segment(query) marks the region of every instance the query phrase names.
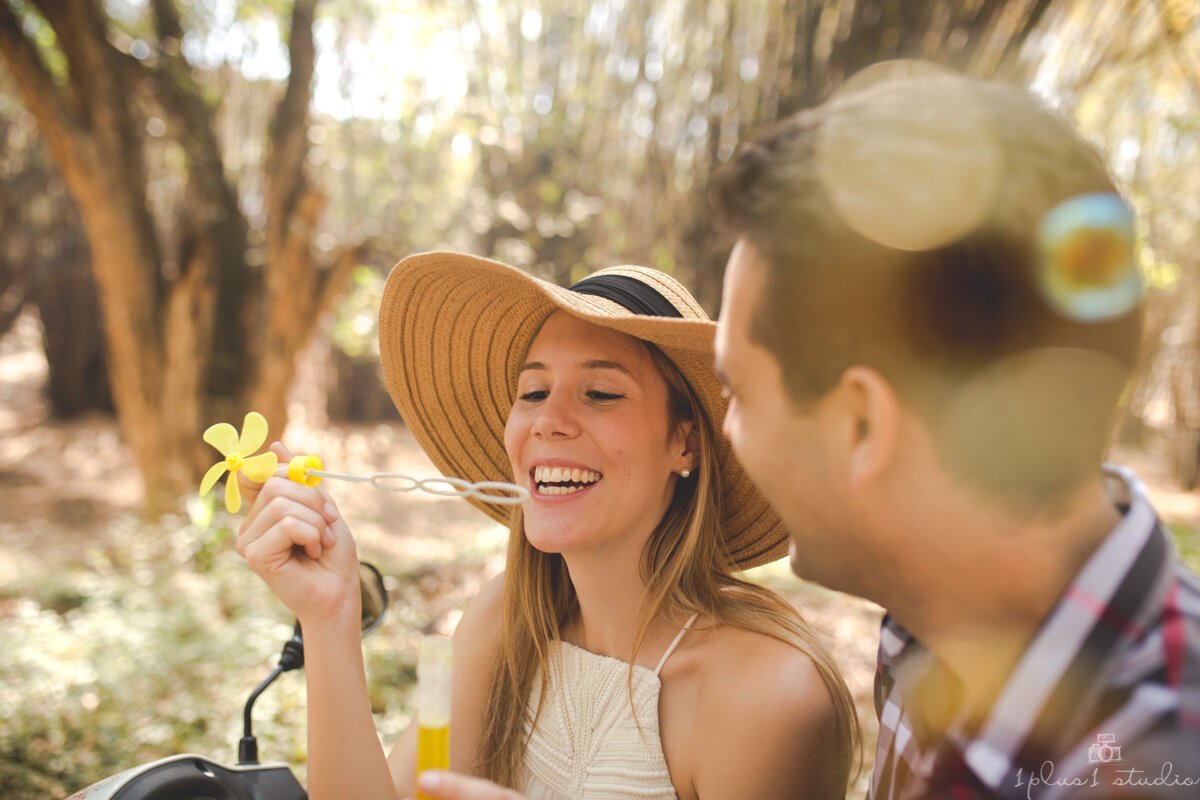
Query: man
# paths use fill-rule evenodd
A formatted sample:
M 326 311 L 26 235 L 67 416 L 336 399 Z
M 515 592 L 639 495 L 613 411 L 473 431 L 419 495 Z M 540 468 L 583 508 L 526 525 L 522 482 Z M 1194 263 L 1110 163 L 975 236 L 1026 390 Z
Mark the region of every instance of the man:
M 929 797 L 1200 796 L 1200 582 L 1179 561 L 1134 475 L 1101 465 L 1121 393 L 1133 369 L 1141 334 L 1129 224 L 1096 152 L 1019 90 L 943 73 L 881 81 L 792 118 L 742 148 L 714 187 L 718 211 L 738 238 L 727 271 L 716 356 L 732 397 L 725 428 L 746 468 L 784 518 L 793 536 L 792 567 L 799 575 L 885 606 L 876 683 L 880 733 L 871 785 L 874 798 Z
M 780 512 L 793 536 L 791 564 L 799 576 L 872 599 L 886 608 L 875 684 L 880 730 L 870 795 L 880 800 L 917 797 L 1200 797 L 1200 581 L 1182 565 L 1133 474 L 1101 466 L 1121 394 L 1134 367 L 1141 331 L 1129 220 L 1095 151 L 1019 90 L 942 73 L 919 71 L 872 83 L 869 75 L 818 108 L 799 113 L 743 146 L 715 182 L 718 214 L 737 240 L 729 261 L 715 351 L 732 400 L 724 428 L 748 471 Z M 514 798 L 477 781 L 438 773 L 427 776 L 433 797 Z

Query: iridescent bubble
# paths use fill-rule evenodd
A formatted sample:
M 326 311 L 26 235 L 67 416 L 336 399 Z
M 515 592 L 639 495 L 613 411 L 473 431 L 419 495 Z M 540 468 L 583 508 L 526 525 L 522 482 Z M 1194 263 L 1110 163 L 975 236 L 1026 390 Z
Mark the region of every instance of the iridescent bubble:
M 821 184 L 844 223 L 860 235 L 885 246 L 905 250 L 935 249 L 963 236 L 983 223 L 995 208 L 1005 162 L 994 132 L 990 112 L 962 79 L 909 61 L 879 65 L 862 77 L 851 78 L 850 88 L 829 100 L 832 111 L 816 136 L 816 165 Z
M 1039 233 L 1038 285 L 1045 299 L 1059 313 L 1078 321 L 1097 322 L 1123 315 L 1135 308 L 1142 296 L 1143 283 L 1134 255 L 1135 232 L 1133 215 L 1127 205 L 1116 195 L 1109 192 L 1076 196 L 1060 204 L 1044 216 Z

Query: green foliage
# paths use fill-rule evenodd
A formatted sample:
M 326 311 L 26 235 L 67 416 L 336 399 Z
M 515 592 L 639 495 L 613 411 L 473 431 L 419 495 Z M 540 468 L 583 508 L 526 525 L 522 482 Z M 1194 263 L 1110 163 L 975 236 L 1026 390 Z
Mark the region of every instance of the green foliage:
M 1178 523 L 1170 526 L 1176 545 L 1183 560 L 1192 570 L 1200 574 L 1200 527 Z
M 0 726 L 0 798 L 16 800 L 62 796 L 138 764 L 177 753 L 194 752 L 235 764 L 244 700 L 270 670 L 291 631 L 291 618 L 234 552 L 230 519 L 220 514 L 217 525 L 200 527 L 175 517 L 150 526 L 124 519 L 114 532 L 122 545 L 111 552 L 91 553 L 88 566 L 29 576 L 0 592 Z M 372 704 L 386 740 L 392 740 L 409 721 L 405 709 L 414 673 L 408 634 L 398 633 L 394 618 L 365 643 Z M 256 704 L 254 722 L 263 761 L 289 761 L 304 781 L 305 709 L 303 673 L 286 673 Z
M 367 266 L 359 266 L 353 271 L 349 287 L 336 309 L 336 317 L 330 332 L 331 342 L 354 360 L 378 360 L 378 309 L 382 297 L 385 280 L 383 275 Z

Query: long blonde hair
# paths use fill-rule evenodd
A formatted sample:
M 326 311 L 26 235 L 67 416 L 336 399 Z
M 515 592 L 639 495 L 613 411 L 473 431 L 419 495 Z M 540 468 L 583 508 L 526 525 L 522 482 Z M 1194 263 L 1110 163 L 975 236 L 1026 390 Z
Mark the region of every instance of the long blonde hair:
M 693 422 L 700 462 L 691 479 L 678 481 L 671 504 L 643 550 L 642 569 L 645 588 L 633 653 L 641 648 L 654 622 L 668 610 L 701 614 L 723 624 L 768 635 L 794 646 L 812 658 L 835 704 L 838 751 L 846 779 L 858 749 L 859 733 L 854 703 L 835 663 L 816 632 L 786 600 L 769 590 L 733 576 L 734 565 L 720 532 L 720 487 L 713 428 L 690 386 L 674 364 L 653 345 L 643 341 L 669 390 L 668 415 L 673 435 L 680 435 L 687 422 Z M 549 674 L 552 644 L 561 641 L 561 631 L 578 608 L 578 601 L 561 555 L 537 551 L 526 539 L 519 505 L 512 518 L 503 590 L 501 644 L 493 667 L 476 768 L 480 775 L 510 788 L 516 788 L 526 742 L 525 727 L 535 725 L 545 696 L 546 681 L 532 713 L 526 702 L 538 674 Z

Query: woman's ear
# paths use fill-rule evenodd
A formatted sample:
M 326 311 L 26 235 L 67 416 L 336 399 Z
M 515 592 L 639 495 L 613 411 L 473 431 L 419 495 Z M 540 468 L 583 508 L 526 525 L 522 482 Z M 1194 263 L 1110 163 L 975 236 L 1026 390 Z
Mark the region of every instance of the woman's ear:
M 673 440 L 673 446 L 678 448 L 677 453 L 677 466 L 675 471 L 686 469 L 694 472 L 699 465 L 699 436 L 695 420 L 685 420 L 677 427 Z
M 848 480 L 853 489 L 865 489 L 886 474 L 893 464 L 898 441 L 901 412 L 898 399 L 890 383 L 876 370 L 861 366 L 853 366 L 843 373 L 840 384 L 849 424 L 845 433 L 848 438 Z

